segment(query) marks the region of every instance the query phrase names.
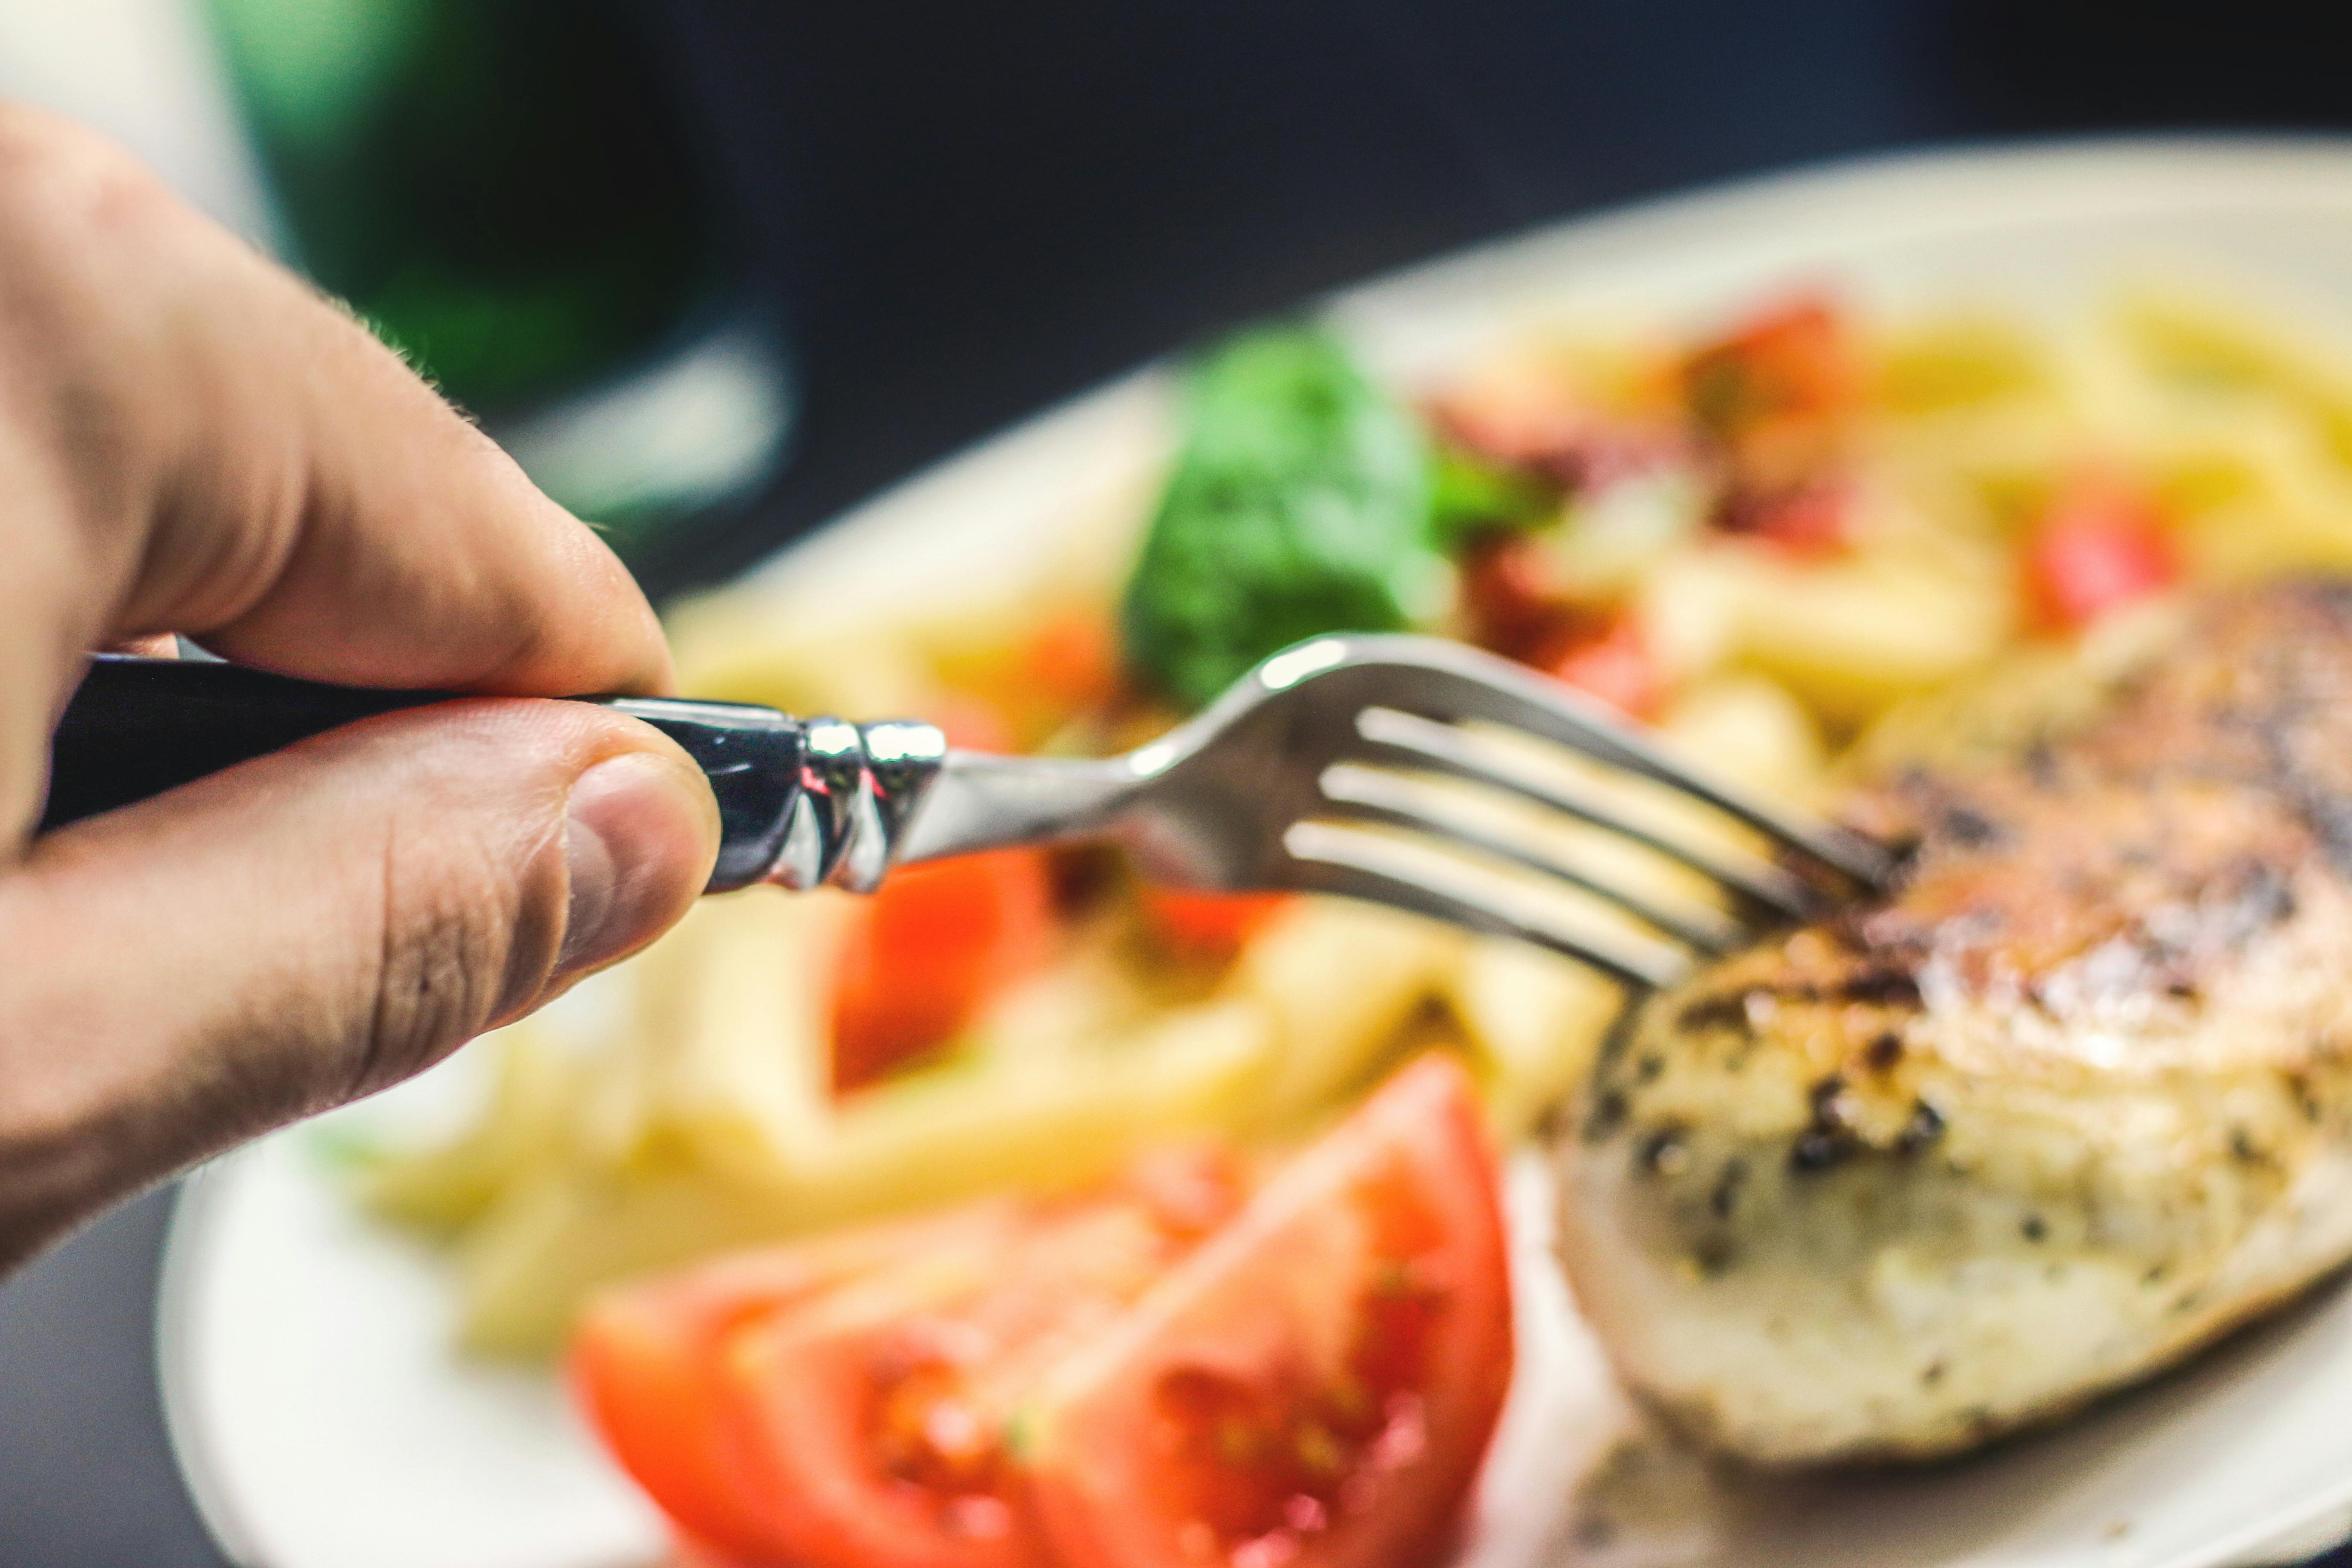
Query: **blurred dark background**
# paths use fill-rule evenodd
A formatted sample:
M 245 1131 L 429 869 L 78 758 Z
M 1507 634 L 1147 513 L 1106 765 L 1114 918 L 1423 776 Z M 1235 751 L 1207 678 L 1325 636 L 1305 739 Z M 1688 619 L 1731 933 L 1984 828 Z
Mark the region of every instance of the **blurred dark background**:
M 885 484 L 1036 408 L 1213 330 L 1448 247 L 1604 205 L 1769 169 L 1913 145 L 2113 131 L 2352 129 L 2352 87 L 2322 7 L 2265 0 L 2219 6 L 2172 0 L 1793 0 L 1777 6 L 1727 0 L 1054 0 L 993 7 L 925 0 L 644 0 L 600 20 L 622 30 L 644 101 L 592 100 L 584 131 L 552 149 L 588 166 L 613 226 L 678 241 L 612 253 L 675 291 L 678 333 L 705 318 L 751 321 L 789 370 L 794 415 L 783 461 L 691 506 L 671 506 L 627 533 L 632 561 L 656 594 L 720 579 Z M 173 1475 L 153 1393 L 151 1293 L 168 1194 L 117 1213 L 0 1290 L 0 1568 L 191 1568 L 216 1563 Z M 526 19 L 507 43 L 553 69 L 604 69 L 615 57 L 582 54 L 571 34 L 594 5 L 509 6 Z

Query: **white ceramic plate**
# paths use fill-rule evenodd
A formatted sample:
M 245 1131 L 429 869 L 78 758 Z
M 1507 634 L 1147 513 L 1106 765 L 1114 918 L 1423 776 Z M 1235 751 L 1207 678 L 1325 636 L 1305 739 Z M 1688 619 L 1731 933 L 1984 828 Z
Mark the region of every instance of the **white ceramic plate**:
M 2340 1538 L 2352 1521 L 2352 1295 L 2336 1289 L 2173 1377 L 2063 1428 L 1959 1466 L 1900 1477 L 1717 1485 L 1666 1449 L 1617 1445 L 1638 1427 L 1542 1255 L 1539 1183 L 1523 1168 L 1513 1184 L 1522 1268 L 1522 1373 L 1478 1501 L 1465 1567 L 1691 1563 L 1892 1568 L 2198 1568 L 2295 1558 Z M 597 1453 L 549 1379 L 452 1360 L 443 1285 L 429 1257 L 351 1212 L 307 1129 L 250 1149 L 198 1177 L 183 1204 L 167 1260 L 160 1352 L 173 1439 L 201 1506 L 228 1551 L 249 1568 L 637 1568 L 658 1559 L 661 1532 L 648 1508 Z M 2352 142 L 2203 139 L 1905 157 L 1784 177 L 1573 224 L 1414 271 L 1334 300 L 1330 311 L 1378 364 L 1411 378 L 1552 316 L 1704 317 L 1790 278 L 1825 280 L 1874 306 L 1959 294 L 2031 309 L 2055 304 L 2121 268 L 2219 268 L 2352 318 Z M 900 596 L 948 605 L 1140 494 L 1165 438 L 1164 385 L 1149 372 L 1051 413 L 886 495 L 745 583 L 781 616 L 836 617 L 890 574 Z M 345 1115 L 393 1115 L 465 1092 L 471 1059 L 461 1057 L 408 1090 Z M 593 1027 L 603 994 L 592 985 L 569 1001 L 575 1026 Z

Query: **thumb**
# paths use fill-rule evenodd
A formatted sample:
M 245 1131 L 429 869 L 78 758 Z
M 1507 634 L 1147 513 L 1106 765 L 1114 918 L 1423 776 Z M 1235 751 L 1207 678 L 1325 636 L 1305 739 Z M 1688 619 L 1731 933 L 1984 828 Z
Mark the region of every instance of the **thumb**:
M 649 727 L 585 704 L 482 699 L 399 713 L 356 724 L 41 839 L 0 880 L 0 1269 L 102 1204 L 271 1127 L 394 1083 L 649 942 L 684 911 L 708 879 L 718 844 L 717 810 L 700 773 L 672 742 Z

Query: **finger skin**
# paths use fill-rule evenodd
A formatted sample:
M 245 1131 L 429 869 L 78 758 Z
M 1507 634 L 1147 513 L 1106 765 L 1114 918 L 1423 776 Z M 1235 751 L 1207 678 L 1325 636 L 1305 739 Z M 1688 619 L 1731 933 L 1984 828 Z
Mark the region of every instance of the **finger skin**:
M 162 632 L 180 632 L 239 662 L 331 681 L 523 695 L 662 690 L 670 672 L 653 614 L 613 554 L 348 315 L 184 205 L 103 141 L 32 111 L 0 106 L 0 857 L 36 814 L 47 731 L 90 647 Z
M 259 1131 L 396 1082 L 649 940 L 683 912 L 717 852 L 717 813 L 693 763 L 656 731 L 583 704 L 486 700 L 385 715 L 38 840 L 16 873 L 0 882 L 0 1268 L 30 1254 L 89 1211 Z M 644 839 L 677 863 L 651 868 L 624 940 L 574 972 L 558 973 L 572 892 L 565 850 L 567 798 L 579 777 L 596 764 L 635 756 L 666 787 L 642 803 Z

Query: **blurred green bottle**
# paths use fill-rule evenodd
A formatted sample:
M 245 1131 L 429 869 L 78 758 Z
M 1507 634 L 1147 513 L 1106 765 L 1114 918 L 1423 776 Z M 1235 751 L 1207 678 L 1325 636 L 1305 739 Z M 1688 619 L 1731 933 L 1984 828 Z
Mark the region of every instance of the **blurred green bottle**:
M 210 0 L 221 48 L 274 189 L 290 258 L 359 312 L 496 435 L 557 498 L 609 530 L 625 552 L 665 521 L 754 489 L 778 458 L 790 414 L 781 355 L 769 335 L 730 310 L 740 284 L 698 160 L 624 0 Z

